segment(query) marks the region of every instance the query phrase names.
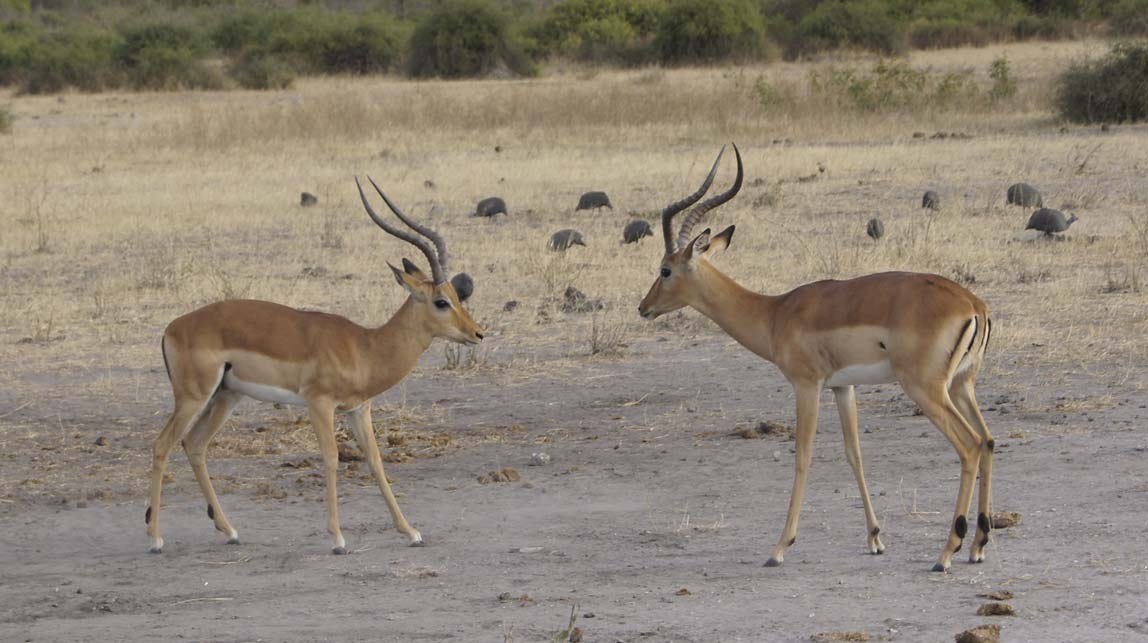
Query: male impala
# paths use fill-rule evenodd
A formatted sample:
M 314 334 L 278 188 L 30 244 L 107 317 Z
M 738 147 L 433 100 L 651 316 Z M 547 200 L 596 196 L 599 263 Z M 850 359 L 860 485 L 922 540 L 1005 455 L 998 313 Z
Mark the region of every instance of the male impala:
M 207 503 L 207 512 L 217 530 L 227 535 L 229 544 L 238 544 L 238 534 L 224 515 L 207 471 L 205 457 L 208 444 L 241 398 L 306 406 L 318 439 L 325 469 L 328 524 L 335 554 L 346 554 L 346 545 L 339 526 L 336 486 L 338 464 L 334 412 L 349 411 L 354 435 L 365 454 L 397 529 L 408 537 L 411 545 L 422 545 L 422 536 L 404 518 L 385 475 L 371 421 L 371 399 L 405 378 L 435 337 L 476 345 L 484 333 L 460 303 L 470 295 L 470 279 L 463 274 L 448 282 L 448 251 L 442 236 L 407 218 L 371 180 L 376 190 L 399 220 L 435 244 L 388 224 L 373 209 L 356 178 L 363 205 L 374 222 L 390 234 L 414 245 L 425 255 L 431 267 L 432 279 L 404 258 L 403 270 L 390 266 L 398 282 L 410 295 L 390 320 L 380 328 L 365 328 L 337 315 L 299 310 L 264 301 L 232 300 L 211 304 L 176 319 L 167 327 L 161 345 L 175 399 L 174 411 L 155 443 L 150 485 L 150 503 L 146 516 L 153 554 L 164 547 L 160 531 L 161 486 L 168 455 L 180 439 Z
M 842 424 L 847 458 L 855 474 L 867 521 L 869 552 L 880 555 L 884 549 L 863 474 L 853 385 L 897 382 L 955 447 L 961 463 L 959 490 L 950 533 L 933 571 L 946 571 L 966 534 L 973 484 L 979 469 L 981 476 L 977 528 L 969 561 L 982 563 L 988 538 L 993 440 L 976 403 L 974 385 L 992 329 L 984 302 L 959 285 L 938 275 L 899 272 L 879 273 L 844 281 L 828 280 L 807 284 L 779 296 L 762 295 L 746 290 L 714 267 L 709 257 L 730 245 L 734 225 L 711 237 L 709 229 L 690 239 L 692 229 L 705 213 L 736 196 L 743 180 L 742 161 L 735 145 L 737 176 L 731 190 L 702 202 L 684 218 L 676 239 L 672 235 L 673 216 L 698 201 L 712 184 L 721 154 L 697 193 L 666 207 L 662 215 L 665 250 L 659 275 L 638 309 L 648 320 L 689 305 L 711 319 L 743 346 L 777 365 L 794 388 L 797 404 L 795 475 L 786 524 L 767 566 L 780 566 L 786 549 L 795 541 L 816 428 L 820 392 L 827 387 L 833 390 Z

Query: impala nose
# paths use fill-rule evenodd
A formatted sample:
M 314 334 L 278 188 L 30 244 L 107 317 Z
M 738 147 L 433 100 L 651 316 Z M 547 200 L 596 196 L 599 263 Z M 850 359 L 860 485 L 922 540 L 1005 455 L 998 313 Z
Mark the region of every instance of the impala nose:
M 477 332 L 476 331 L 475 336 L 480 340 L 484 338 L 484 334 L 481 332 Z

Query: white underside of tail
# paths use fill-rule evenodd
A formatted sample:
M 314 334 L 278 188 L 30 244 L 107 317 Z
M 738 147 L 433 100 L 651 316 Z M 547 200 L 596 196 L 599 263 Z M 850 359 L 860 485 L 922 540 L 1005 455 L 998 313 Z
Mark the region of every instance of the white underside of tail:
M 263 402 L 276 403 L 301 406 L 306 405 L 306 401 L 296 393 L 283 388 L 245 381 L 235 377 L 230 371 L 224 375 L 223 383 L 226 388 Z

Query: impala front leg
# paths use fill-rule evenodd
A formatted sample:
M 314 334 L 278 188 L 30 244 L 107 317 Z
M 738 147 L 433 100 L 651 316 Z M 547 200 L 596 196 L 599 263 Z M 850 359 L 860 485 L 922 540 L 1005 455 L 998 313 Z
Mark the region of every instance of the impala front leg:
M 412 527 L 405 518 L 392 491 L 384 470 L 371 419 L 370 402 L 367 402 L 353 413 L 352 423 L 356 439 L 365 454 L 369 464 L 390 512 L 396 529 L 407 537 L 411 546 L 422 546 L 424 542 L 420 532 Z
M 328 530 L 333 539 L 332 552 L 337 555 L 347 554 L 345 542 L 340 529 L 337 496 L 338 454 L 334 430 L 334 404 L 329 400 L 308 400 L 309 414 L 318 439 L 324 465 L 326 484 L 326 504 L 328 516 Z
M 811 465 L 813 440 L 817 429 L 820 384 L 795 386 L 797 401 L 797 414 L 795 470 L 794 480 L 786 523 L 780 539 L 769 560 L 764 564 L 768 567 L 779 566 L 783 561 L 784 553 L 796 540 L 800 510 L 802 503 L 809 469 Z
M 847 458 L 855 475 L 863 505 L 867 523 L 867 542 L 869 553 L 880 554 L 885 551 L 879 535 L 880 529 L 867 488 L 865 479 L 859 440 L 855 393 L 853 385 L 833 388 L 842 427 Z

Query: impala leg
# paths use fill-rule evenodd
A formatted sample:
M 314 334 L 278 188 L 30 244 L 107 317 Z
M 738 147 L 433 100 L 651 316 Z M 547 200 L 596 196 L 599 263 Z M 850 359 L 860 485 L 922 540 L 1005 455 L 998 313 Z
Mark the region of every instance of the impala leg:
M 953 554 L 959 551 L 968 526 L 967 515 L 971 502 L 972 491 L 979 465 L 981 444 L 980 438 L 950 400 L 947 390 L 942 387 L 937 391 L 929 393 L 919 389 L 905 389 L 909 396 L 917 402 L 923 412 L 952 443 L 958 454 L 961 465 L 961 474 L 956 505 L 948 539 L 932 571 L 939 572 L 948 571 Z
M 210 398 L 184 398 L 176 398 L 175 407 L 164 428 L 153 443 L 153 460 L 150 478 L 149 504 L 145 517 L 148 534 L 152 541 L 149 551 L 153 553 L 161 553 L 164 542 L 160 530 L 160 516 L 162 484 L 168 458 L 171 452 L 191 423 L 202 413 Z
M 393 493 L 385 473 L 378 446 L 374 433 L 371 418 L 370 402 L 368 402 L 353 413 L 352 424 L 357 442 L 366 455 L 369 464 L 392 517 L 396 529 L 407 537 L 411 546 L 420 546 L 424 544 L 421 534 L 408 523 L 403 514 Z
M 183 440 L 183 446 L 198 483 L 207 502 L 207 515 L 212 519 L 216 529 L 228 536 L 228 544 L 239 544 L 238 534 L 226 518 L 211 481 L 206 465 L 206 455 L 207 447 L 230 415 L 237 403 L 242 399 L 242 395 L 232 391 L 220 390 L 213 398 L 211 403 Z
M 765 565 L 771 567 L 780 565 L 783 561 L 785 550 L 795 542 L 798 526 L 799 516 L 804 494 L 808 472 L 812 462 L 812 446 L 817 427 L 820 386 L 815 385 L 796 388 L 797 406 L 796 451 L 794 480 L 785 527 L 772 555 Z
M 880 529 L 867 488 L 864 473 L 858 431 L 856 400 L 853 386 L 833 388 L 842 427 L 847 458 L 856 478 L 864 509 L 867 525 L 867 544 L 869 552 L 873 554 L 883 554 L 884 548 L 879 536 Z
M 992 468 L 995 443 L 979 408 L 975 395 L 975 381 L 970 377 L 953 384 L 950 391 L 953 401 L 967 422 L 976 429 L 981 439 L 979 467 L 979 492 L 976 536 L 971 547 L 969 560 L 973 563 L 983 563 L 991 529 L 990 510 L 992 491 Z
M 326 505 L 328 517 L 328 530 L 333 539 L 332 553 L 339 555 L 347 553 L 345 542 L 340 530 L 337 495 L 338 454 L 334 430 L 334 404 L 326 400 L 308 400 L 309 414 L 318 439 L 324 466 L 326 483 Z

